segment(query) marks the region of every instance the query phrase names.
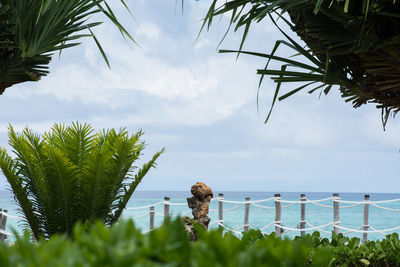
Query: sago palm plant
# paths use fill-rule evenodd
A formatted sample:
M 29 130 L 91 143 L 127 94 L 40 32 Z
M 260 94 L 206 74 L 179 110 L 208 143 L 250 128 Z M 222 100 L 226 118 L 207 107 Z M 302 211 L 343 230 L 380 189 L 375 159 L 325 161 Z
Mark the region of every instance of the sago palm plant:
M 106 55 L 91 29 L 103 23 L 99 19 L 99 15 L 103 15 L 120 30 L 123 35 L 134 41 L 132 37 L 119 22 L 106 0 L 0 0 L 0 95 L 7 88 L 15 84 L 28 81 L 37 81 L 43 76 L 48 74 L 48 66 L 54 53 L 80 44 L 78 40 L 87 37 L 93 37 L 108 66 L 109 64 Z M 129 10 L 124 0 L 120 0 L 123 6 Z
M 124 128 L 119 131 L 113 129 L 105 130 L 95 133 L 91 125 L 74 123 L 69 126 L 55 124 L 50 131 L 41 136 L 27 129 L 18 135 L 10 125 L 9 132 L 9 142 L 16 156 L 14 159 L 9 156 L 4 148 L 0 148 L 0 168 L 9 183 L 15 199 L 23 215 L 24 219 L 35 238 L 47 238 L 56 233 L 64 233 L 71 234 L 74 224 L 78 222 L 90 223 L 97 219 L 103 221 L 106 225 L 110 225 L 117 221 L 131 196 L 138 185 L 149 170 L 155 166 L 157 158 L 163 153 L 164 149 L 154 155 L 150 161 L 139 169 L 133 164 L 138 160 L 145 145 L 140 139 L 142 131 L 130 136 Z
M 400 109 L 400 2 L 391 0 L 227 0 L 219 7 L 215 7 L 218 1 L 214 0 L 206 16 L 203 27 L 212 23 L 214 17 L 224 14 L 231 14 L 231 25 L 235 25 L 235 31 L 244 27 L 244 33 L 239 51 L 225 50 L 219 51 L 225 53 L 238 52 L 265 58 L 268 63 L 264 69 L 259 69 L 257 74 L 270 76 L 277 84 L 273 101 L 272 108 L 277 99 L 282 100 L 306 88 L 311 93 L 317 90 L 326 94 L 331 90 L 332 86 L 338 86 L 342 96 L 346 102 L 351 102 L 355 108 L 367 103 L 376 103 L 378 108 L 382 109 L 382 119 L 385 124 L 390 113 L 396 114 Z M 285 36 L 287 40 L 277 40 L 273 49 L 270 53 L 259 53 L 251 51 L 242 51 L 243 43 L 253 23 L 264 22 L 265 18 L 274 24 Z M 288 36 L 277 23 L 277 19 L 288 25 L 305 42 L 306 48 Z M 294 57 L 276 55 L 277 48 L 282 45 L 292 49 Z M 294 84 L 299 82 L 303 84 L 283 93 L 281 89 L 282 83 Z M 281 62 L 281 68 L 274 69 L 268 64 L 271 60 Z

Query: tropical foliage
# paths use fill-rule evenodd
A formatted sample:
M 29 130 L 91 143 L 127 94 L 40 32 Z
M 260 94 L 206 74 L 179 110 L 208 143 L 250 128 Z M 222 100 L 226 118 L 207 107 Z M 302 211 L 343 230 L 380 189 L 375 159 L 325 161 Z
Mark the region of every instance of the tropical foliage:
M 359 1 L 339 0 L 229 0 L 217 7 L 217 0 L 213 0 L 205 19 L 203 26 L 210 27 L 215 17 L 224 14 L 231 14 L 230 24 L 235 26 L 235 31 L 242 28 L 244 33 L 239 51 L 225 50 L 220 50 L 221 53 L 228 53 L 237 52 L 264 58 L 267 62 L 265 68 L 257 70 L 261 77 L 260 84 L 265 74 L 277 83 L 271 109 L 277 100 L 282 100 L 302 90 L 307 90 L 311 93 L 318 90 L 326 94 L 331 90 L 332 86 L 338 86 L 342 96 L 346 102 L 351 102 L 355 108 L 370 102 L 375 103 L 382 111 L 382 119 L 385 125 L 390 113 L 396 114 L 400 109 L 400 1 L 386 0 L 365 0 Z M 243 44 L 252 24 L 263 22 L 268 18 L 285 36 L 287 40 L 277 40 L 273 49 L 270 53 L 259 53 L 251 51 L 242 51 Z M 277 22 L 278 19 L 283 23 L 288 25 L 305 43 L 306 47 L 296 41 L 283 31 Z M 276 51 L 281 46 L 285 46 L 291 49 L 296 57 L 277 56 Z M 286 83 L 292 84 L 299 82 L 303 84 L 286 92 L 281 93 L 281 84 Z M 270 61 L 276 61 L 281 63 L 281 69 L 269 68 Z M 267 123 L 271 110 L 267 117 Z
M 141 233 L 131 221 L 121 221 L 110 228 L 105 228 L 103 224 L 97 223 L 88 229 L 79 224 L 74 228 L 73 239 L 58 235 L 51 237 L 49 241 L 42 240 L 36 243 L 30 242 L 29 234 L 18 238 L 13 246 L 0 243 L 0 265 L 5 267 L 24 266 L 191 266 L 232 266 L 236 267 L 280 266 L 400 266 L 400 242 L 397 234 L 388 235 L 381 241 L 371 241 L 361 244 L 359 238 L 350 238 L 333 234 L 331 239 L 321 238 L 318 232 L 291 240 L 278 238 L 274 234 L 268 235 L 263 235 L 258 231 L 252 230 L 244 234 L 241 239 L 231 234 L 223 234 L 218 230 L 213 230 L 206 232 L 201 232 L 199 240 L 195 242 L 190 242 L 180 219 L 173 221 L 167 221 L 160 227 L 146 234 Z
M 9 143 L 16 156 L 13 160 L 4 148 L 0 148 L 0 169 L 8 180 L 15 199 L 24 217 L 25 222 L 36 239 L 42 237 L 46 239 L 57 233 L 63 233 L 72 234 L 73 227 L 77 222 L 90 223 L 99 219 L 107 225 L 111 225 L 117 221 L 131 196 L 138 185 L 150 169 L 155 166 L 155 162 L 163 150 L 155 154 L 150 161 L 138 170 L 134 163 L 138 160 L 145 145 L 140 139 L 143 133 L 140 131 L 131 136 L 124 128 L 119 131 L 113 129 L 100 131 L 96 133 L 90 125 L 74 123 L 69 126 L 55 124 L 50 131 L 41 136 L 27 129 L 18 135 L 10 125 L 9 136 Z
M 37 81 L 43 76 L 48 74 L 48 66 L 54 53 L 80 44 L 77 40 L 87 37 L 93 37 L 108 66 L 108 59 L 99 42 L 91 30 L 102 23 L 98 18 L 99 13 L 108 18 L 121 32 L 125 36 L 134 41 L 132 37 L 119 22 L 110 7 L 107 0 L 0 0 L 0 95 L 6 88 L 18 83 L 29 81 Z M 123 6 L 129 10 L 124 1 L 120 0 Z

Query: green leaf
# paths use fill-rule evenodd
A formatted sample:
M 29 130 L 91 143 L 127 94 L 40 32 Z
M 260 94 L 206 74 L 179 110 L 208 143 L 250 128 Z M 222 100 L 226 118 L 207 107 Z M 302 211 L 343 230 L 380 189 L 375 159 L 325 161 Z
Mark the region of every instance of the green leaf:
M 15 84 L 30 81 L 37 81 L 49 73 L 48 67 L 54 53 L 81 44 L 75 40 L 90 37 L 94 38 L 97 46 L 108 67 L 110 63 L 99 41 L 94 34 L 81 34 L 83 30 L 96 27 L 102 23 L 100 15 L 104 15 L 120 31 L 123 36 L 127 36 L 133 43 L 137 44 L 133 38 L 119 21 L 108 4 L 108 0 L 76 0 L 62 1 L 44 0 L 36 1 L 14 0 L 3 0 L 0 9 L 0 54 L 4 56 L 0 57 L 0 94 L 7 88 Z M 124 0 L 119 0 L 126 10 L 130 11 Z
M 370 264 L 370 262 L 368 260 L 364 259 L 360 259 L 359 261 L 366 266 L 369 266 Z
M 63 233 L 71 237 L 74 225 L 79 222 L 90 224 L 99 220 L 109 226 L 116 222 L 139 183 L 151 168 L 155 167 L 158 158 L 164 150 L 156 153 L 148 163 L 138 170 L 134 164 L 139 158 L 145 145 L 139 138 L 144 134 L 140 131 L 130 137 L 124 128 L 117 132 L 113 129 L 93 134 L 93 128 L 88 124 L 73 123 L 69 126 L 55 124 L 50 131 L 41 136 L 26 128 L 20 135 L 10 126 L 9 136 L 11 145 L 17 158 L 12 159 L 4 149 L 0 149 L 0 167 L 11 187 L 16 200 L 35 239 L 43 238 L 47 239 L 56 234 Z
M 91 35 L 93 38 L 97 46 L 100 51 L 102 56 L 106 63 L 109 68 L 110 68 L 110 64 L 108 59 L 101 45 L 98 40 L 94 34 L 91 30 L 90 28 L 87 29 L 90 31 Z

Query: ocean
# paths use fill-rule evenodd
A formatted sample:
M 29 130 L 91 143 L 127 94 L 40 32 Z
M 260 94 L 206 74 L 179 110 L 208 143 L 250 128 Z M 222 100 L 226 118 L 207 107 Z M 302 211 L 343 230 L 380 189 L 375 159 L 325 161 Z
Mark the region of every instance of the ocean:
M 163 201 L 165 197 L 170 197 L 170 216 L 190 215 L 190 209 L 185 205 L 187 197 L 191 196 L 190 191 L 136 191 L 126 207 L 135 209 L 126 209 L 123 214 L 123 219 L 132 218 L 137 226 L 144 231 L 149 231 L 149 206 Z M 400 212 L 391 210 L 390 209 L 400 209 L 400 202 L 378 204 L 389 209 L 388 211 L 369 204 L 369 225 L 375 229 L 379 230 L 392 228 L 400 226 Z M 249 219 L 250 228 L 260 229 L 267 234 L 275 230 L 274 225 L 266 226 L 275 220 L 274 201 L 255 203 L 272 209 L 261 208 L 250 204 Z M 223 203 L 223 224 L 230 229 L 234 229 L 239 232 L 243 231 L 245 209 L 243 205 L 235 203 Z M 351 203 L 340 203 L 340 226 L 352 229 L 359 229 L 363 224 L 364 204 L 354 207 L 342 208 L 353 204 Z M 309 204 L 306 204 L 305 217 L 308 223 L 307 227 L 324 225 L 333 221 L 333 209 Z M 282 203 L 282 206 L 289 206 L 282 209 L 281 223 L 285 227 L 294 229 L 300 224 L 300 204 Z M 274 192 L 215 192 L 214 198 L 220 193 L 224 193 L 224 199 L 231 201 L 244 201 L 247 196 L 253 201 L 274 197 Z M 0 192 L 0 208 L 7 209 L 10 215 L 19 215 L 16 206 L 9 192 Z M 371 201 L 378 201 L 396 199 L 400 199 L 400 193 L 369 193 Z M 210 228 L 218 228 L 218 200 L 211 201 L 209 217 L 211 217 Z M 11 232 L 12 228 L 19 232 L 23 232 L 23 225 L 19 219 L 9 217 L 7 223 L 7 232 Z M 365 193 L 340 193 L 341 200 L 352 201 L 362 201 Z M 155 228 L 163 222 L 164 204 L 155 205 Z M 308 201 L 332 197 L 332 193 L 305 192 Z M 301 192 L 282 192 L 281 196 L 283 200 L 299 200 Z M 329 238 L 334 226 L 330 225 L 322 229 L 321 236 Z M 374 240 L 384 238 L 384 233 L 368 233 L 368 240 Z M 293 230 L 283 232 L 283 236 L 291 238 L 301 233 Z M 332 199 L 318 203 L 327 206 L 332 206 Z M 345 233 L 349 236 L 362 237 L 362 233 Z M 137 208 L 146 206 L 142 210 Z M 400 233 L 400 229 L 394 231 Z

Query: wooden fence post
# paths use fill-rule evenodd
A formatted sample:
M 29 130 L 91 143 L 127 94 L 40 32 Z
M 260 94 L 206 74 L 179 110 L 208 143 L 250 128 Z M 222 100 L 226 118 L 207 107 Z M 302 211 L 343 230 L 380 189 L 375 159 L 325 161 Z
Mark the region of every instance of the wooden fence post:
M 169 216 L 170 202 L 170 198 L 168 197 L 164 197 L 164 219 L 168 218 Z
M 306 205 L 305 203 L 301 203 L 301 214 L 300 229 L 305 229 L 306 222 L 305 219 L 305 211 Z M 300 196 L 300 200 L 301 202 L 305 202 L 306 201 L 306 197 L 305 194 L 301 194 Z M 305 235 L 305 230 L 301 231 L 301 236 L 304 237 Z
M 7 216 L 7 210 L 3 210 L 2 213 L 0 223 L 0 229 L 5 232 L 6 228 Z M 7 235 L 2 233 L 0 235 L 0 241 L 5 241 L 5 240 L 7 237 Z M 1 209 L 0 211 L 1 213 Z
M 364 205 L 364 212 L 363 225 L 363 229 L 364 231 L 368 231 L 369 227 L 369 204 L 367 203 L 365 204 Z M 368 237 L 368 233 L 363 233 L 363 243 L 365 243 L 367 241 Z M 369 202 L 370 198 L 369 194 L 364 196 L 364 201 Z
M 150 216 L 150 227 L 149 225 L 150 230 L 153 230 L 154 226 L 154 222 L 155 210 L 154 206 L 151 206 L 150 209 L 149 218 Z
M 282 199 L 280 194 L 275 194 L 274 197 L 276 198 L 275 201 L 275 233 L 279 238 L 281 235 L 282 229 L 276 225 L 281 225 L 281 204 L 280 200 Z
M 245 201 L 246 201 L 245 206 L 244 224 L 244 232 L 247 232 L 249 228 L 249 218 L 250 202 L 250 198 L 246 198 Z
M 334 218 L 334 232 L 337 234 L 339 234 L 340 230 L 337 226 L 340 225 L 340 216 L 339 212 L 340 210 L 339 206 L 339 202 L 335 201 L 340 199 L 339 194 L 333 194 L 333 200 Z
M 224 196 L 221 192 L 218 196 L 218 202 L 219 206 L 218 211 L 219 212 L 218 223 L 220 228 L 223 227 L 219 224 L 223 224 L 223 204 L 222 200 L 224 199 Z

